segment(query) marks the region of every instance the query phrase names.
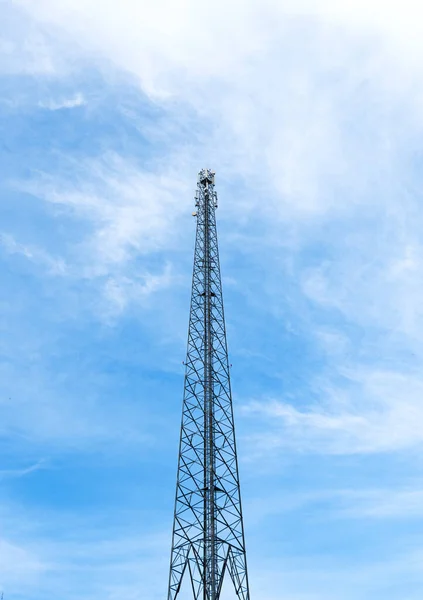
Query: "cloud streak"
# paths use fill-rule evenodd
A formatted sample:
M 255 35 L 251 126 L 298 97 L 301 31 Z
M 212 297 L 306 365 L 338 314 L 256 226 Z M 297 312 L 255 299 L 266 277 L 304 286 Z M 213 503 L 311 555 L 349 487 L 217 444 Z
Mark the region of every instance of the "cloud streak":
M 319 389 L 315 389 L 318 399 L 314 404 L 300 410 L 287 403 L 276 401 L 253 402 L 245 406 L 246 414 L 261 416 L 266 424 L 267 433 L 257 434 L 257 440 L 265 451 L 287 448 L 292 448 L 300 451 L 342 454 L 382 453 L 419 448 L 423 443 L 423 437 L 419 425 L 423 418 L 423 406 L 421 400 L 423 392 L 423 382 L 419 376 L 401 373 L 368 370 L 355 373 L 344 373 L 345 377 L 349 377 L 349 385 L 336 388 L 332 383 L 321 381 L 315 382 Z
M 63 208 L 69 216 L 86 221 L 91 226 L 90 234 L 86 240 L 81 240 L 80 258 L 84 260 L 84 277 L 97 276 L 109 272 L 114 266 L 124 264 L 135 254 L 143 254 L 156 251 L 167 245 L 174 232 L 174 223 L 183 210 L 176 197 L 188 194 L 187 183 L 173 170 L 164 173 L 148 172 L 139 169 L 116 154 L 110 153 L 97 160 L 80 165 L 72 162 L 67 164 L 70 171 L 68 176 L 64 173 L 58 178 L 46 173 L 40 175 L 33 181 L 28 184 L 15 184 L 22 190 L 30 193 L 37 198 L 54 206 Z
M 82 93 L 77 93 L 75 96 L 57 101 L 51 100 L 47 102 L 39 102 L 40 109 L 42 108 L 53 111 L 66 109 L 70 109 L 80 107 L 86 105 L 86 101 Z
M 60 258 L 54 258 L 48 254 L 45 250 L 36 247 L 32 247 L 19 243 L 12 235 L 4 233 L 0 233 L 0 244 L 7 253 L 13 255 L 20 255 L 32 262 L 40 265 L 46 268 L 47 273 L 51 275 L 62 276 L 66 274 L 67 268 L 65 261 Z

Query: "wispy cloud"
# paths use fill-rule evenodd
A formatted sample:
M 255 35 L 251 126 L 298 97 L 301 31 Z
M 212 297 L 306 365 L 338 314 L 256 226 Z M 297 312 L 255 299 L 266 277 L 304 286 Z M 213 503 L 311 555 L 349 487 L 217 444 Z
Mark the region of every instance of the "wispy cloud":
M 7 518 L 0 542 L 0 581 L 5 592 L 19 598 L 25 598 L 28 594 L 37 599 L 47 595 L 67 594 L 72 595 L 76 594 L 85 600 L 90 600 L 100 596 L 112 600 L 119 596 L 133 600 L 141 595 L 141 599 L 153 598 L 158 600 L 165 592 L 156 585 L 168 559 L 167 550 L 169 535 L 149 527 L 149 522 L 140 520 L 141 514 L 135 511 L 118 520 L 104 510 L 90 517 L 66 511 L 53 511 L 47 516 L 40 511 L 26 512 L 16 505 L 1 505 L 0 510 L 3 518 Z M 138 526 L 134 528 L 128 518 L 136 518 Z M 104 531 L 105 521 L 108 521 L 109 531 Z M 108 576 L 104 578 L 104 568 L 108 569 Z M 152 578 L 152 574 L 156 575 L 156 581 Z
M 70 171 L 68 176 L 64 173 L 58 176 L 47 173 L 42 174 L 29 184 L 15 184 L 20 188 L 32 194 L 38 199 L 66 209 L 69 215 L 88 222 L 91 227 L 88 237 L 80 241 L 80 258 L 84 257 L 83 277 L 96 276 L 109 272 L 113 266 L 123 264 L 134 255 L 157 251 L 170 241 L 176 235 L 175 220 L 184 210 L 177 198 L 190 196 L 187 181 L 172 169 L 162 172 L 147 172 L 138 168 L 118 155 L 111 153 L 97 160 L 88 160 L 83 164 L 67 163 L 67 167 Z
M 346 600 L 364 599 L 370 595 L 382 600 L 385 595 L 393 590 L 392 598 L 399 598 L 394 590 L 406 590 L 407 596 L 411 600 L 418 600 L 422 582 L 421 571 L 422 553 L 416 544 L 411 548 L 395 549 L 388 560 L 384 557 L 369 562 L 366 557 L 347 564 L 339 556 L 334 558 L 321 553 L 315 553 L 303 558 L 284 555 L 277 560 L 269 555 L 265 564 L 260 564 L 260 570 L 251 569 L 256 592 L 265 600 L 316 600 L 323 597 L 332 600 L 337 600 L 341 597 Z M 383 580 L 383 585 L 378 584 Z
M 110 311 L 112 315 L 120 314 L 127 307 L 130 302 L 138 303 L 156 292 L 168 288 L 176 278 L 172 276 L 171 267 L 168 263 L 162 273 L 156 274 L 145 273 L 144 275 L 138 274 L 137 278 L 131 278 L 125 277 L 108 279 L 105 288 L 105 297 L 109 305 L 106 310 Z
M 420 479 L 409 482 L 408 487 L 394 486 L 383 488 L 359 488 L 312 489 L 305 491 L 295 491 L 284 488 L 283 493 L 267 494 L 265 498 L 259 495 L 249 499 L 245 506 L 250 518 L 250 523 L 258 527 L 262 526 L 265 520 L 294 512 L 298 514 L 308 510 L 309 519 L 319 521 L 343 520 L 379 520 L 420 521 L 423 515 L 422 497 L 423 493 Z M 318 506 L 318 512 L 312 512 Z
M 39 557 L 37 553 L 23 547 L 10 542 L 4 539 L 0 539 L 0 582 L 3 586 L 3 590 L 14 590 L 14 593 L 26 592 L 33 587 L 38 585 L 40 577 L 48 571 L 48 566 Z
M 52 100 L 41 102 L 39 104 L 40 108 L 44 108 L 53 111 L 65 109 L 70 109 L 83 106 L 87 103 L 82 93 L 78 93 L 72 97 L 66 98 L 59 100 Z
M 65 275 L 67 271 L 67 266 L 64 260 L 60 258 L 55 258 L 51 256 L 43 249 L 19 243 L 12 235 L 4 233 L 0 233 L 0 244 L 7 253 L 11 254 L 15 254 L 23 256 L 30 261 L 45 267 L 48 273 L 52 275 Z
M 350 490 L 333 494 L 336 498 L 337 495 L 341 502 L 340 510 L 340 515 L 345 517 L 377 519 L 393 519 L 408 520 L 416 519 L 420 521 L 423 516 L 423 490 L 419 488 L 419 484 L 413 485 L 409 489 L 404 490 L 391 488 L 378 490 Z
M 16 5 L 4 2 L 2 8 L 2 20 L 0 24 L 0 75 L 18 75 L 42 77 L 48 77 L 55 76 L 60 71 L 59 64 L 59 58 L 60 50 L 54 48 L 45 31 L 40 28 L 34 28 L 32 19 L 22 11 L 16 10 Z
M 46 468 L 46 462 L 43 460 L 41 460 L 28 467 L 17 469 L 8 469 L 0 470 L 0 480 L 12 478 L 19 478 L 24 477 L 33 473 L 41 469 Z
M 273 401 L 252 402 L 245 407 L 246 413 L 264 417 L 266 431 L 262 434 L 257 434 L 257 440 L 262 446 L 262 451 L 266 450 L 289 447 L 302 451 L 340 454 L 389 452 L 420 447 L 423 443 L 423 435 L 419 425 L 423 418 L 423 406 L 421 400 L 423 392 L 423 381 L 418 375 L 368 370 L 351 374 L 345 373 L 345 377 L 350 376 L 349 384 L 337 387 L 330 383 L 318 380 L 314 392 L 317 397 L 316 402 L 301 410 L 285 402 Z
M 143 170 L 133 162 L 113 153 L 109 153 L 99 158 L 78 163 L 63 158 L 63 171 L 58 175 L 39 173 L 28 182 L 15 182 L 14 188 L 28 193 L 47 206 L 53 218 L 69 219 L 71 223 L 80 224 L 81 236 L 69 240 L 62 251 L 64 258 L 54 259 L 45 250 L 17 242 L 11 234 L 2 234 L 0 242 L 9 254 L 19 254 L 34 262 L 47 267 L 50 274 L 65 275 L 70 279 L 88 283 L 97 281 L 101 299 L 95 309 L 106 318 L 120 314 L 130 305 L 138 303 L 178 281 L 179 277 L 173 270 L 170 258 L 172 250 L 176 250 L 181 239 L 180 221 L 183 214 L 185 223 L 191 225 L 189 218 L 192 193 L 187 181 L 172 165 L 168 170 L 159 166 L 150 171 Z M 157 255 L 157 260 L 150 264 L 140 265 L 139 258 Z M 166 258 L 158 255 L 165 249 L 169 252 Z

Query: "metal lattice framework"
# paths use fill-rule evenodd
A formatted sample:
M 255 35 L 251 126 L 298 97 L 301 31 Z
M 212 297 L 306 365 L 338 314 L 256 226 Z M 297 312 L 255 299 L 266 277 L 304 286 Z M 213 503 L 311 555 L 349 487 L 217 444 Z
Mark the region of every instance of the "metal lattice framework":
M 217 198 L 214 186 L 214 173 L 208 169 L 199 172 L 196 196 L 196 211 L 197 225 L 183 406 L 168 597 L 173 600 L 178 597 L 184 576 L 190 578 L 194 600 L 219 600 L 225 574 L 231 578 L 237 597 L 241 600 L 250 600 L 248 581 L 232 402 L 221 281 L 215 213 Z

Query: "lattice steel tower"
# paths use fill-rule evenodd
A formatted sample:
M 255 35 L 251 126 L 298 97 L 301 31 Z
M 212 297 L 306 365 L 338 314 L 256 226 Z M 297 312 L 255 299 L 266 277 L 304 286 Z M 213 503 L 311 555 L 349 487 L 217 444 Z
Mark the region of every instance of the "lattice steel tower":
M 232 581 L 238 600 L 250 600 L 247 569 L 230 381 L 215 214 L 217 197 L 214 186 L 214 173 L 206 169 L 199 172 L 195 201 L 197 224 L 183 406 L 172 545 L 168 596 L 168 600 L 174 600 L 178 597 L 184 577 L 190 579 L 193 600 L 219 600 L 225 573 Z

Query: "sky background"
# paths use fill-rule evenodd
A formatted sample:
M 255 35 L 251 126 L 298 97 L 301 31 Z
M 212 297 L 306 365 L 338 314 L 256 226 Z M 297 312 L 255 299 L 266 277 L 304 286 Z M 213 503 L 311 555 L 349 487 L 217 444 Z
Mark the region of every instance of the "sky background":
M 0 0 L 0 586 L 6 600 L 160 600 L 166 597 L 195 227 L 192 213 L 197 172 L 204 167 L 214 168 L 219 199 L 218 224 L 252 600 L 421 600 L 423 589 L 423 206 L 423 13 L 417 1 L 337 0 L 216 0 L 212 3 L 195 0 Z

